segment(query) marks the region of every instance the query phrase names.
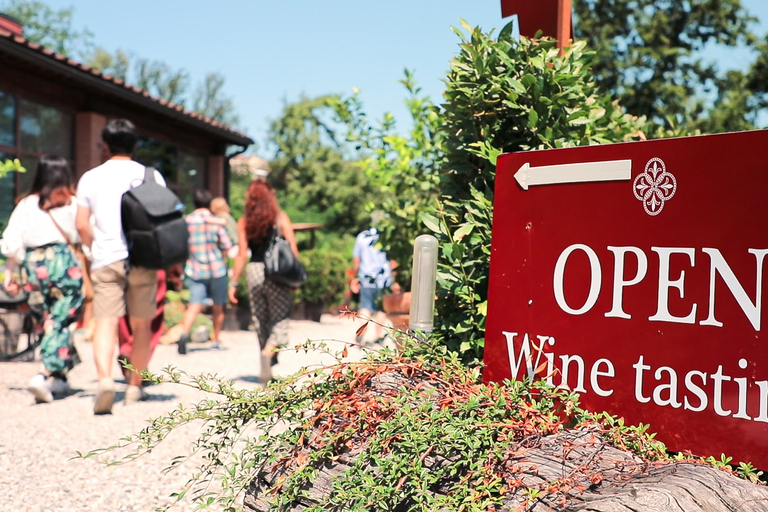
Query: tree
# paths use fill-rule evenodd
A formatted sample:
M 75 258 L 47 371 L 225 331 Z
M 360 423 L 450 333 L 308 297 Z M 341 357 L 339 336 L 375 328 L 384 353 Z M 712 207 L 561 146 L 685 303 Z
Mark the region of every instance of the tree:
M 135 57 L 121 49 L 111 52 L 103 47 L 94 45 L 92 33 L 87 29 L 80 31 L 74 30 L 74 8 L 55 10 L 38 1 L 8 0 L 0 5 L 1 10 L 20 21 L 24 27 L 25 38 L 32 42 L 45 46 L 56 52 L 79 60 L 94 69 L 137 86 L 153 96 L 184 107 L 190 104 L 193 111 L 203 116 L 230 126 L 237 126 L 239 119 L 232 99 L 224 95 L 225 78 L 220 73 L 209 73 L 193 90 L 190 86 L 190 77 L 188 72 L 182 69 L 174 69 L 165 62 Z
M 360 150 L 358 163 L 371 181 L 374 193 L 371 201 L 367 206 L 368 211 L 380 218 L 373 223 L 380 233 L 380 243 L 389 258 L 398 262 L 397 281 L 405 291 L 410 289 L 413 248 L 413 240 L 425 231 L 419 219 L 420 213 L 429 208 L 437 194 L 438 173 L 443 156 L 440 125 L 442 121 L 439 108 L 421 93 L 412 72 L 405 70 L 405 77 L 401 81 L 408 93 L 405 103 L 411 116 L 412 126 L 405 134 L 399 133 L 394 117 L 389 113 L 385 114 L 383 121 L 377 126 L 370 125 L 357 92 L 337 105 L 337 113 L 348 126 L 347 140 L 352 143 Z
M 2 11 L 22 22 L 25 32 L 25 38 L 31 42 L 45 46 L 60 54 L 73 57 L 83 54 L 92 44 L 93 34 L 88 30 L 77 31 L 73 29 L 73 21 L 74 7 L 57 10 L 52 9 L 44 3 L 36 1 L 14 0 L 8 0 L 0 5 Z
M 231 99 L 223 95 L 223 90 L 225 79 L 220 73 L 208 73 L 203 82 L 198 85 L 193 96 L 193 109 L 196 113 L 231 126 L 237 125 L 239 121 L 234 105 Z
M 152 61 L 140 58 L 136 60 L 134 67 L 136 76 L 136 85 L 154 96 L 161 98 L 169 102 L 175 103 L 183 106 L 185 102 L 184 96 L 187 92 L 189 84 L 189 76 L 187 72 L 183 70 L 173 70 L 168 64 L 158 61 Z
M 296 102 L 285 105 L 281 117 L 272 122 L 269 132 L 270 141 L 276 146 L 276 155 L 271 164 L 270 182 L 279 192 L 280 203 L 294 221 L 321 222 L 329 231 L 354 234 L 370 226 L 370 214 L 365 210 L 372 192 L 368 177 L 360 166 L 344 157 L 344 134 L 341 126 L 334 126 L 334 107 L 341 100 L 336 96 L 321 96 L 316 98 L 302 98 Z
M 100 71 L 103 73 L 125 81 L 127 78 L 130 68 L 130 56 L 125 52 L 121 50 L 117 50 L 114 54 L 102 47 L 96 47 L 86 59 L 87 64 L 92 68 Z
M 598 87 L 614 96 L 627 111 L 637 116 L 644 116 L 660 124 L 667 122 L 693 129 L 702 128 L 708 131 L 724 131 L 729 129 L 750 127 L 754 105 L 740 102 L 738 96 L 745 79 L 737 73 L 720 74 L 715 64 L 700 57 L 709 45 L 737 46 L 742 45 L 751 46 L 757 41 L 751 29 L 756 19 L 750 16 L 740 0 L 576 0 L 574 4 L 576 16 L 575 40 L 584 41 L 596 54 L 592 69 Z

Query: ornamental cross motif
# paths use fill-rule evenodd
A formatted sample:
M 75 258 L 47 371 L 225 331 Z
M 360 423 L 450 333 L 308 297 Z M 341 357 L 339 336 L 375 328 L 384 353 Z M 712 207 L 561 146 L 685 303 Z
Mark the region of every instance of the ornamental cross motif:
M 633 193 L 638 200 L 642 201 L 646 213 L 652 216 L 658 215 L 662 210 L 666 201 L 670 200 L 674 196 L 677 186 L 674 175 L 666 171 L 665 163 L 659 158 L 652 158 L 646 165 L 643 173 L 638 175 L 633 182 Z

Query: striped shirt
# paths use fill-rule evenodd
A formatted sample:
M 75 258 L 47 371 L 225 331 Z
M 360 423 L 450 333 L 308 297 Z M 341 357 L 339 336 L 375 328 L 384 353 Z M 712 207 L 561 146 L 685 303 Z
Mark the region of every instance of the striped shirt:
M 189 234 L 189 257 L 185 271 L 186 275 L 195 280 L 199 280 L 222 277 L 227 275 L 226 261 L 224 255 L 234 245 L 226 231 L 226 220 L 215 216 L 210 210 L 201 208 L 186 216 Z

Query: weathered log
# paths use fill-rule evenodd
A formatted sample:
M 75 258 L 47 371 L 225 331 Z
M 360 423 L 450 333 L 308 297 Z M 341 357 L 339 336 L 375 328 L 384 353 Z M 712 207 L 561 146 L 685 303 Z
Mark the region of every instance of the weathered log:
M 630 452 L 618 449 L 608 443 L 597 426 L 587 426 L 542 437 L 524 440 L 510 447 L 510 456 L 504 467 L 508 478 L 523 482 L 516 489 L 505 496 L 501 512 L 524 510 L 534 512 L 564 511 L 569 512 L 729 512 L 733 511 L 760 512 L 768 510 L 768 487 L 753 484 L 730 473 L 707 465 L 689 462 L 657 463 L 649 462 Z M 354 465 L 362 449 L 358 448 L 341 452 L 335 461 L 329 461 L 319 469 L 316 476 L 305 488 L 304 496 L 292 505 L 291 511 L 299 512 L 328 498 L 333 491 L 333 482 Z M 272 497 L 269 492 L 281 477 L 294 470 L 296 466 L 289 465 L 274 471 L 262 471 L 252 482 L 245 495 L 244 510 L 252 512 L 267 511 Z M 408 382 L 406 377 L 396 374 L 383 374 L 369 384 L 383 395 L 395 393 L 400 387 Z M 450 461 L 438 456 L 425 456 L 424 466 L 435 470 Z M 429 492 L 446 495 L 453 484 L 460 481 L 460 474 L 452 482 L 442 482 Z M 428 382 L 418 384 L 438 388 L 432 399 L 439 400 L 439 387 Z M 537 494 L 526 493 L 527 489 L 539 489 Z

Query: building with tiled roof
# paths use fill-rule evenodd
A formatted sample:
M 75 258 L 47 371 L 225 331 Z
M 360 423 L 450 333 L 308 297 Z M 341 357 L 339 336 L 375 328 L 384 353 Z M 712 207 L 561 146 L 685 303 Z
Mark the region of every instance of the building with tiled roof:
M 140 132 L 140 142 L 134 159 L 160 169 L 169 185 L 187 202 L 195 188 L 207 188 L 216 196 L 227 195 L 229 169 L 227 155 L 245 150 L 253 142 L 251 138 L 222 124 L 150 95 L 142 90 L 27 40 L 23 36 L 23 28 L 16 20 L 0 13 L 0 158 L 19 158 L 26 169 L 33 170 L 41 154 L 52 153 L 69 158 L 78 176 L 102 162 L 101 130 L 109 119 L 119 117 L 129 118 Z M 6 220 L 13 206 L 13 199 L 29 188 L 33 173 L 22 174 L 13 173 L 0 180 L 0 222 Z

